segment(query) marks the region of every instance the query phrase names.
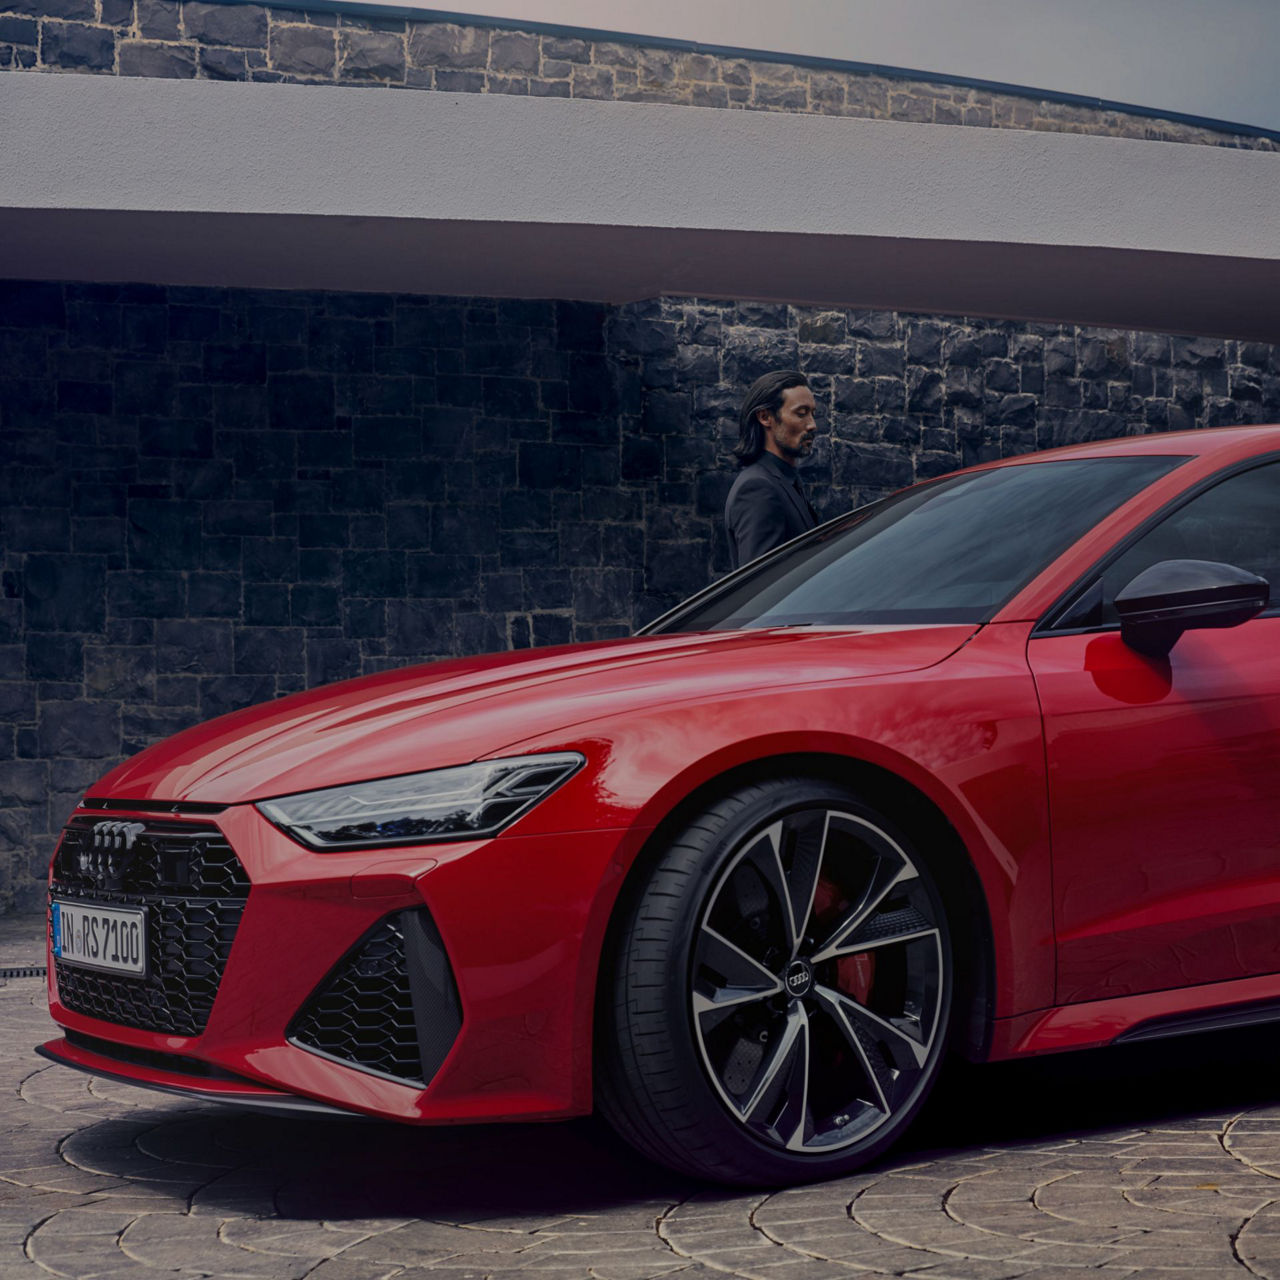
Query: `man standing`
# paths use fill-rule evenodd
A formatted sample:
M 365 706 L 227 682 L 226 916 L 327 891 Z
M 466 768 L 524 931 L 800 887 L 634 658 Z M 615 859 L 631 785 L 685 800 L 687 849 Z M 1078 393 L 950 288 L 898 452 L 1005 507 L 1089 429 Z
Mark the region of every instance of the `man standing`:
M 815 400 L 804 375 L 798 371 L 780 370 L 765 374 L 751 386 L 742 404 L 739 421 L 740 436 L 734 452 L 742 469 L 728 495 L 725 512 L 732 568 L 737 568 L 815 526 L 818 520 L 800 485 L 796 464 L 811 452 L 816 431 Z

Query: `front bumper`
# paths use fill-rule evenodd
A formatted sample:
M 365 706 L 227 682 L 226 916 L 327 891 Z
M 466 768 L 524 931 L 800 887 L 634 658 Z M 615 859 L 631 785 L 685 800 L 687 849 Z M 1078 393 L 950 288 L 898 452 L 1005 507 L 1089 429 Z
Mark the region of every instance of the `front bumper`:
M 54 1063 L 125 1083 L 208 1102 L 228 1103 L 278 1114 L 299 1114 L 353 1115 L 343 1109 L 209 1069 L 207 1065 L 173 1055 L 171 1061 L 164 1061 L 169 1055 L 131 1053 L 122 1046 L 69 1031 L 66 1035 L 36 1047 L 36 1053 Z
M 420 1123 L 564 1116 L 590 1110 L 591 1015 L 599 947 L 621 874 L 623 831 L 584 831 L 382 851 L 316 854 L 297 845 L 246 804 L 199 815 L 114 808 L 76 811 L 72 828 L 110 819 L 140 823 L 175 839 L 202 825 L 229 846 L 245 875 L 246 893 L 207 928 L 209 905 L 191 885 L 98 878 L 76 879 L 55 853 L 52 892 L 92 901 L 144 907 L 150 917 L 170 919 L 169 935 L 152 944 L 148 979 L 112 977 L 109 1000 L 84 996 L 83 973 L 50 955 L 49 990 L 52 1016 L 71 1036 L 46 1046 L 48 1056 L 71 1066 L 193 1096 L 288 1108 L 295 1097 L 343 1110 Z M 170 920 L 175 900 L 205 929 L 193 950 L 178 943 L 187 926 Z M 208 998 L 203 1009 L 171 994 L 202 986 Z M 208 959 L 222 945 L 221 971 L 211 989 Z M 141 990 L 163 971 L 169 984 L 158 994 Z M 150 857 L 162 846 L 141 837 Z

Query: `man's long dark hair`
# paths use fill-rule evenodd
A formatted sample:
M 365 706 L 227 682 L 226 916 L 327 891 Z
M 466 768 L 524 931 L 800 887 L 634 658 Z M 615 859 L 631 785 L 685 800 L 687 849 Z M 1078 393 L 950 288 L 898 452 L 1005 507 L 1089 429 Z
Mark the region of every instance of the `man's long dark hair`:
M 739 439 L 733 450 L 740 466 L 747 466 L 756 461 L 764 450 L 764 429 L 758 418 L 758 411 L 765 410 L 776 415 L 781 409 L 786 391 L 794 387 L 809 386 L 806 376 L 798 370 L 774 370 L 763 375 L 751 385 L 742 403 L 739 418 Z

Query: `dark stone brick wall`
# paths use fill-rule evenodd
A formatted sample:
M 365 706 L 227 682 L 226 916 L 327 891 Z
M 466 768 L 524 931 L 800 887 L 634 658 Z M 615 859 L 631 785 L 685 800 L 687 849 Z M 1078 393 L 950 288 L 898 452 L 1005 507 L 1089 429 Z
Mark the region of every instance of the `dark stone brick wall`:
M 817 507 L 828 516 L 914 480 L 985 458 L 1122 433 L 1280 419 L 1280 348 L 1238 342 L 1050 326 L 669 299 L 612 309 L 580 303 L 0 282 L 0 909 L 37 910 L 54 835 L 84 788 L 122 756 L 197 720 L 310 685 L 433 657 L 626 634 L 728 568 L 720 519 L 741 390 L 764 369 L 798 363 L 812 374 L 824 431 L 804 476 Z
M 901 76 L 669 48 L 634 39 L 590 40 L 569 31 L 556 34 L 493 26 L 315 11 L 299 7 L 202 0 L 0 0 L 0 70 L 71 72 L 142 77 L 350 85 L 669 103 L 723 109 L 783 111 L 983 127 L 1076 132 L 1269 150 L 1280 147 L 1275 139 L 1083 104 Z

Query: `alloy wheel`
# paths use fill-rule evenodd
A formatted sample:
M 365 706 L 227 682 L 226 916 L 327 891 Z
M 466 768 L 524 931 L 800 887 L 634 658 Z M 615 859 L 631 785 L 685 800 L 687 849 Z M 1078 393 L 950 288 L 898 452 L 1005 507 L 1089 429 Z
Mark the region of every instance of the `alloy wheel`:
M 786 813 L 754 832 L 728 858 L 707 899 L 693 944 L 690 1006 L 694 1035 L 709 1081 L 727 1110 L 754 1138 L 775 1149 L 798 1155 L 832 1153 L 864 1141 L 912 1104 L 929 1074 L 931 1052 L 943 1028 L 944 950 L 936 896 L 904 848 L 876 824 L 855 813 L 814 806 Z

